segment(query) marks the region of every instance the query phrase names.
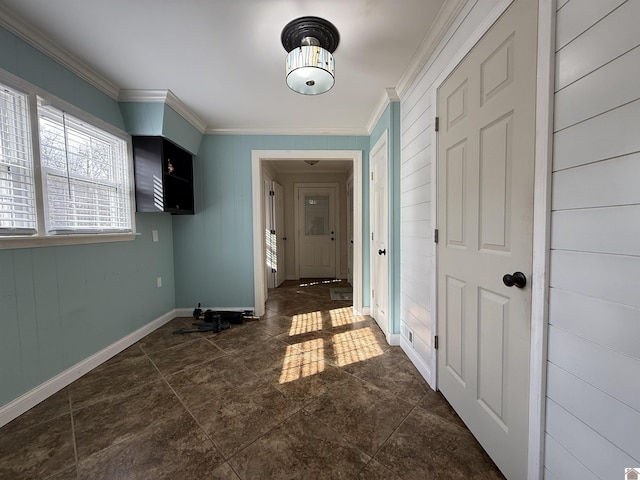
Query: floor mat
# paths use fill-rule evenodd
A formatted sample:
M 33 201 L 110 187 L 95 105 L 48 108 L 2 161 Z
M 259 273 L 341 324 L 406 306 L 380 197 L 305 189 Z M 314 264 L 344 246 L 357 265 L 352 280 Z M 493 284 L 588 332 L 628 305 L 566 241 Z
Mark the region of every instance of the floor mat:
M 353 301 L 353 294 L 352 289 L 348 288 L 330 288 L 330 295 L 332 300 L 338 300 Z

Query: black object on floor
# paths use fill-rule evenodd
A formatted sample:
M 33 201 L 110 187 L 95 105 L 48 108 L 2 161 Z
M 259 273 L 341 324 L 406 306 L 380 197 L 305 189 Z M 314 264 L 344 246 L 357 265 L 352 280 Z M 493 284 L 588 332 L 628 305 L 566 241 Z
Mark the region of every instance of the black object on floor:
M 243 324 L 244 318 L 253 316 L 251 311 L 238 312 L 234 311 L 214 311 L 209 309 L 204 312 L 204 322 L 197 322 L 192 324 L 197 329 L 180 329 L 173 332 L 173 334 L 199 333 L 208 332 L 218 333 L 223 330 L 229 329 L 232 324 Z M 202 310 L 199 303 L 197 308 L 193 310 L 193 315 L 196 320 L 199 320 L 202 314 Z

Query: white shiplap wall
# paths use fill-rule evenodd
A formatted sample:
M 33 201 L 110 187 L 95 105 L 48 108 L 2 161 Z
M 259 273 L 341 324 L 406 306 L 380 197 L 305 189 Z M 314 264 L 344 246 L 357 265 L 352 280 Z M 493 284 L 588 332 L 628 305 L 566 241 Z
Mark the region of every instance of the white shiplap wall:
M 432 186 L 434 181 L 431 154 L 434 135 L 433 121 L 435 116 L 432 100 L 434 95 L 435 83 L 449 65 L 452 59 L 500 2 L 496 0 L 479 0 L 468 2 L 416 79 L 404 92 L 399 92 L 401 101 L 401 170 L 400 174 L 401 206 L 401 345 L 431 386 L 435 385 L 433 338 L 435 317 L 433 319 L 432 284 L 434 273 L 434 260 Z M 409 331 L 413 334 L 413 344 L 409 343 Z
M 624 468 L 640 466 L 640 28 L 640 0 L 559 1 L 557 15 L 553 186 L 552 195 L 547 408 L 545 450 L 545 479 L 603 479 L 624 478 Z

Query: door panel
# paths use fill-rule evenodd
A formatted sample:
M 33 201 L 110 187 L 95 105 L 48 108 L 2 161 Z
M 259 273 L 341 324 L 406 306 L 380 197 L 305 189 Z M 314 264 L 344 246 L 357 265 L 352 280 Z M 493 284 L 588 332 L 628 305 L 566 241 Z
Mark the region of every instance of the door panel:
M 520 271 L 531 277 L 532 251 L 533 178 L 535 127 L 537 1 L 516 0 L 471 51 L 439 88 L 437 107 L 442 127 L 438 135 L 438 225 L 442 237 L 437 247 L 439 361 L 438 384 L 443 393 L 507 478 L 526 478 L 527 461 L 531 289 L 528 284 L 524 288 L 508 287 L 502 281 L 504 275 Z
M 298 227 L 299 231 L 299 268 L 301 277 L 317 277 L 336 278 L 336 189 L 332 187 L 306 187 L 299 189 Z

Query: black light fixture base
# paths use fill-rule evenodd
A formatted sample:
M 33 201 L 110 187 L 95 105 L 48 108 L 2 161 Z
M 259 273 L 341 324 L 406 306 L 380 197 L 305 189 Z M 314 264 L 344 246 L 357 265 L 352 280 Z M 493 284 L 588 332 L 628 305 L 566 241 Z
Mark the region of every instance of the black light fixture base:
M 281 39 L 283 46 L 288 53 L 296 48 L 301 46 L 304 39 L 309 37 L 314 38 L 319 42 L 319 46 L 332 53 L 336 50 L 339 43 L 340 37 L 337 28 L 330 22 L 322 18 L 310 16 L 295 19 L 288 23 L 283 29 L 281 35 Z

